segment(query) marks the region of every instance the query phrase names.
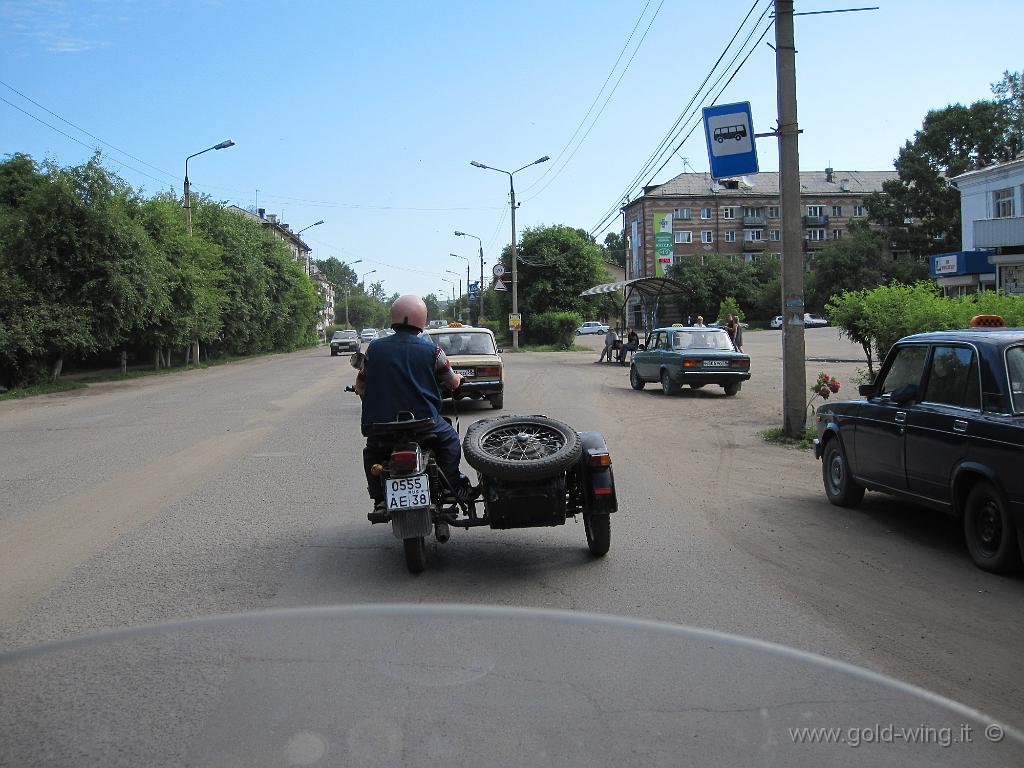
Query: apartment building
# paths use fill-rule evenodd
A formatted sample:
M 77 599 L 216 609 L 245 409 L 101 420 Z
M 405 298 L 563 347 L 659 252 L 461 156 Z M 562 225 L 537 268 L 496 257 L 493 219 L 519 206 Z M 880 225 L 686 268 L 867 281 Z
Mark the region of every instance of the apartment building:
M 750 261 L 779 257 L 782 252 L 782 225 L 778 172 L 763 172 L 755 175 L 715 181 L 707 173 L 684 173 L 663 184 L 644 188 L 644 194 L 627 204 L 622 211 L 627 251 L 627 277 L 663 276 L 667 267 L 682 258 L 700 259 L 709 254 Z M 865 198 L 871 193 L 881 191 L 883 181 L 897 178 L 896 171 L 836 171 L 829 168 L 821 172 L 801 172 L 801 214 L 804 234 L 803 249 L 809 258 L 829 241 L 843 238 L 852 221 L 866 218 Z
M 289 249 L 292 259 L 302 264 L 304 270 L 307 275 L 311 275 L 311 249 L 298 234 L 292 231 L 289 225 L 280 220 L 276 214 L 267 214 L 264 208 L 260 208 L 255 213 L 234 205 L 227 207 L 237 214 L 246 216 L 259 222 L 263 227 L 267 229 L 278 239 L 283 241 Z

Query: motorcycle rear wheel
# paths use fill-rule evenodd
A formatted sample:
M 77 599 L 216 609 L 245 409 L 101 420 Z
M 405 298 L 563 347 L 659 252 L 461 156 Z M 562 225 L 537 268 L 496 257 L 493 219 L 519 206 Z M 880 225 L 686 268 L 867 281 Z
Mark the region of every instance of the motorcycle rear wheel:
M 426 566 L 426 548 L 425 537 L 421 536 L 403 540 L 404 551 L 407 568 L 410 573 L 417 574 L 423 572 Z

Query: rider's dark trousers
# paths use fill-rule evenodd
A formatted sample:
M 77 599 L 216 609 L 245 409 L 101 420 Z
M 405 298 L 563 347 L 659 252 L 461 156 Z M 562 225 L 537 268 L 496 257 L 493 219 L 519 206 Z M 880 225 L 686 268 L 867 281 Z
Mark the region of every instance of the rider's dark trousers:
M 439 467 L 453 485 L 460 477 L 461 446 L 458 433 L 447 421 L 441 420 L 426 437 L 418 441 L 422 447 L 433 449 Z M 363 452 L 364 468 L 369 496 L 375 500 L 384 499 L 383 483 L 380 478 L 372 475 L 370 470 L 373 464 L 387 462 L 394 444 L 386 441 L 382 442 L 373 437 L 369 437 Z

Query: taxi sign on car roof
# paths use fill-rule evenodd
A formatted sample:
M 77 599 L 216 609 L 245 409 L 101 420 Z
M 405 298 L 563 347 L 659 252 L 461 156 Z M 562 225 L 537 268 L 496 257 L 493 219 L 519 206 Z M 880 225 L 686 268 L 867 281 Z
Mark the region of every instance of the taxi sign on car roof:
M 976 315 L 970 322 L 970 328 L 1005 328 L 1006 324 L 1004 318 L 998 315 Z
M 449 328 L 459 328 L 463 327 L 463 324 L 459 322 L 450 322 L 448 325 Z

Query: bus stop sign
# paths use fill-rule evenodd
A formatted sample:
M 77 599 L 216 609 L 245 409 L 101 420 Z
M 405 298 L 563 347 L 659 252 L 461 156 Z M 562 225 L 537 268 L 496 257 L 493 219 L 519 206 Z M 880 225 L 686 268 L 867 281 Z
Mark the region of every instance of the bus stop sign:
M 758 165 L 750 105 L 749 101 L 708 107 L 702 110 L 712 178 L 717 179 L 758 173 Z

